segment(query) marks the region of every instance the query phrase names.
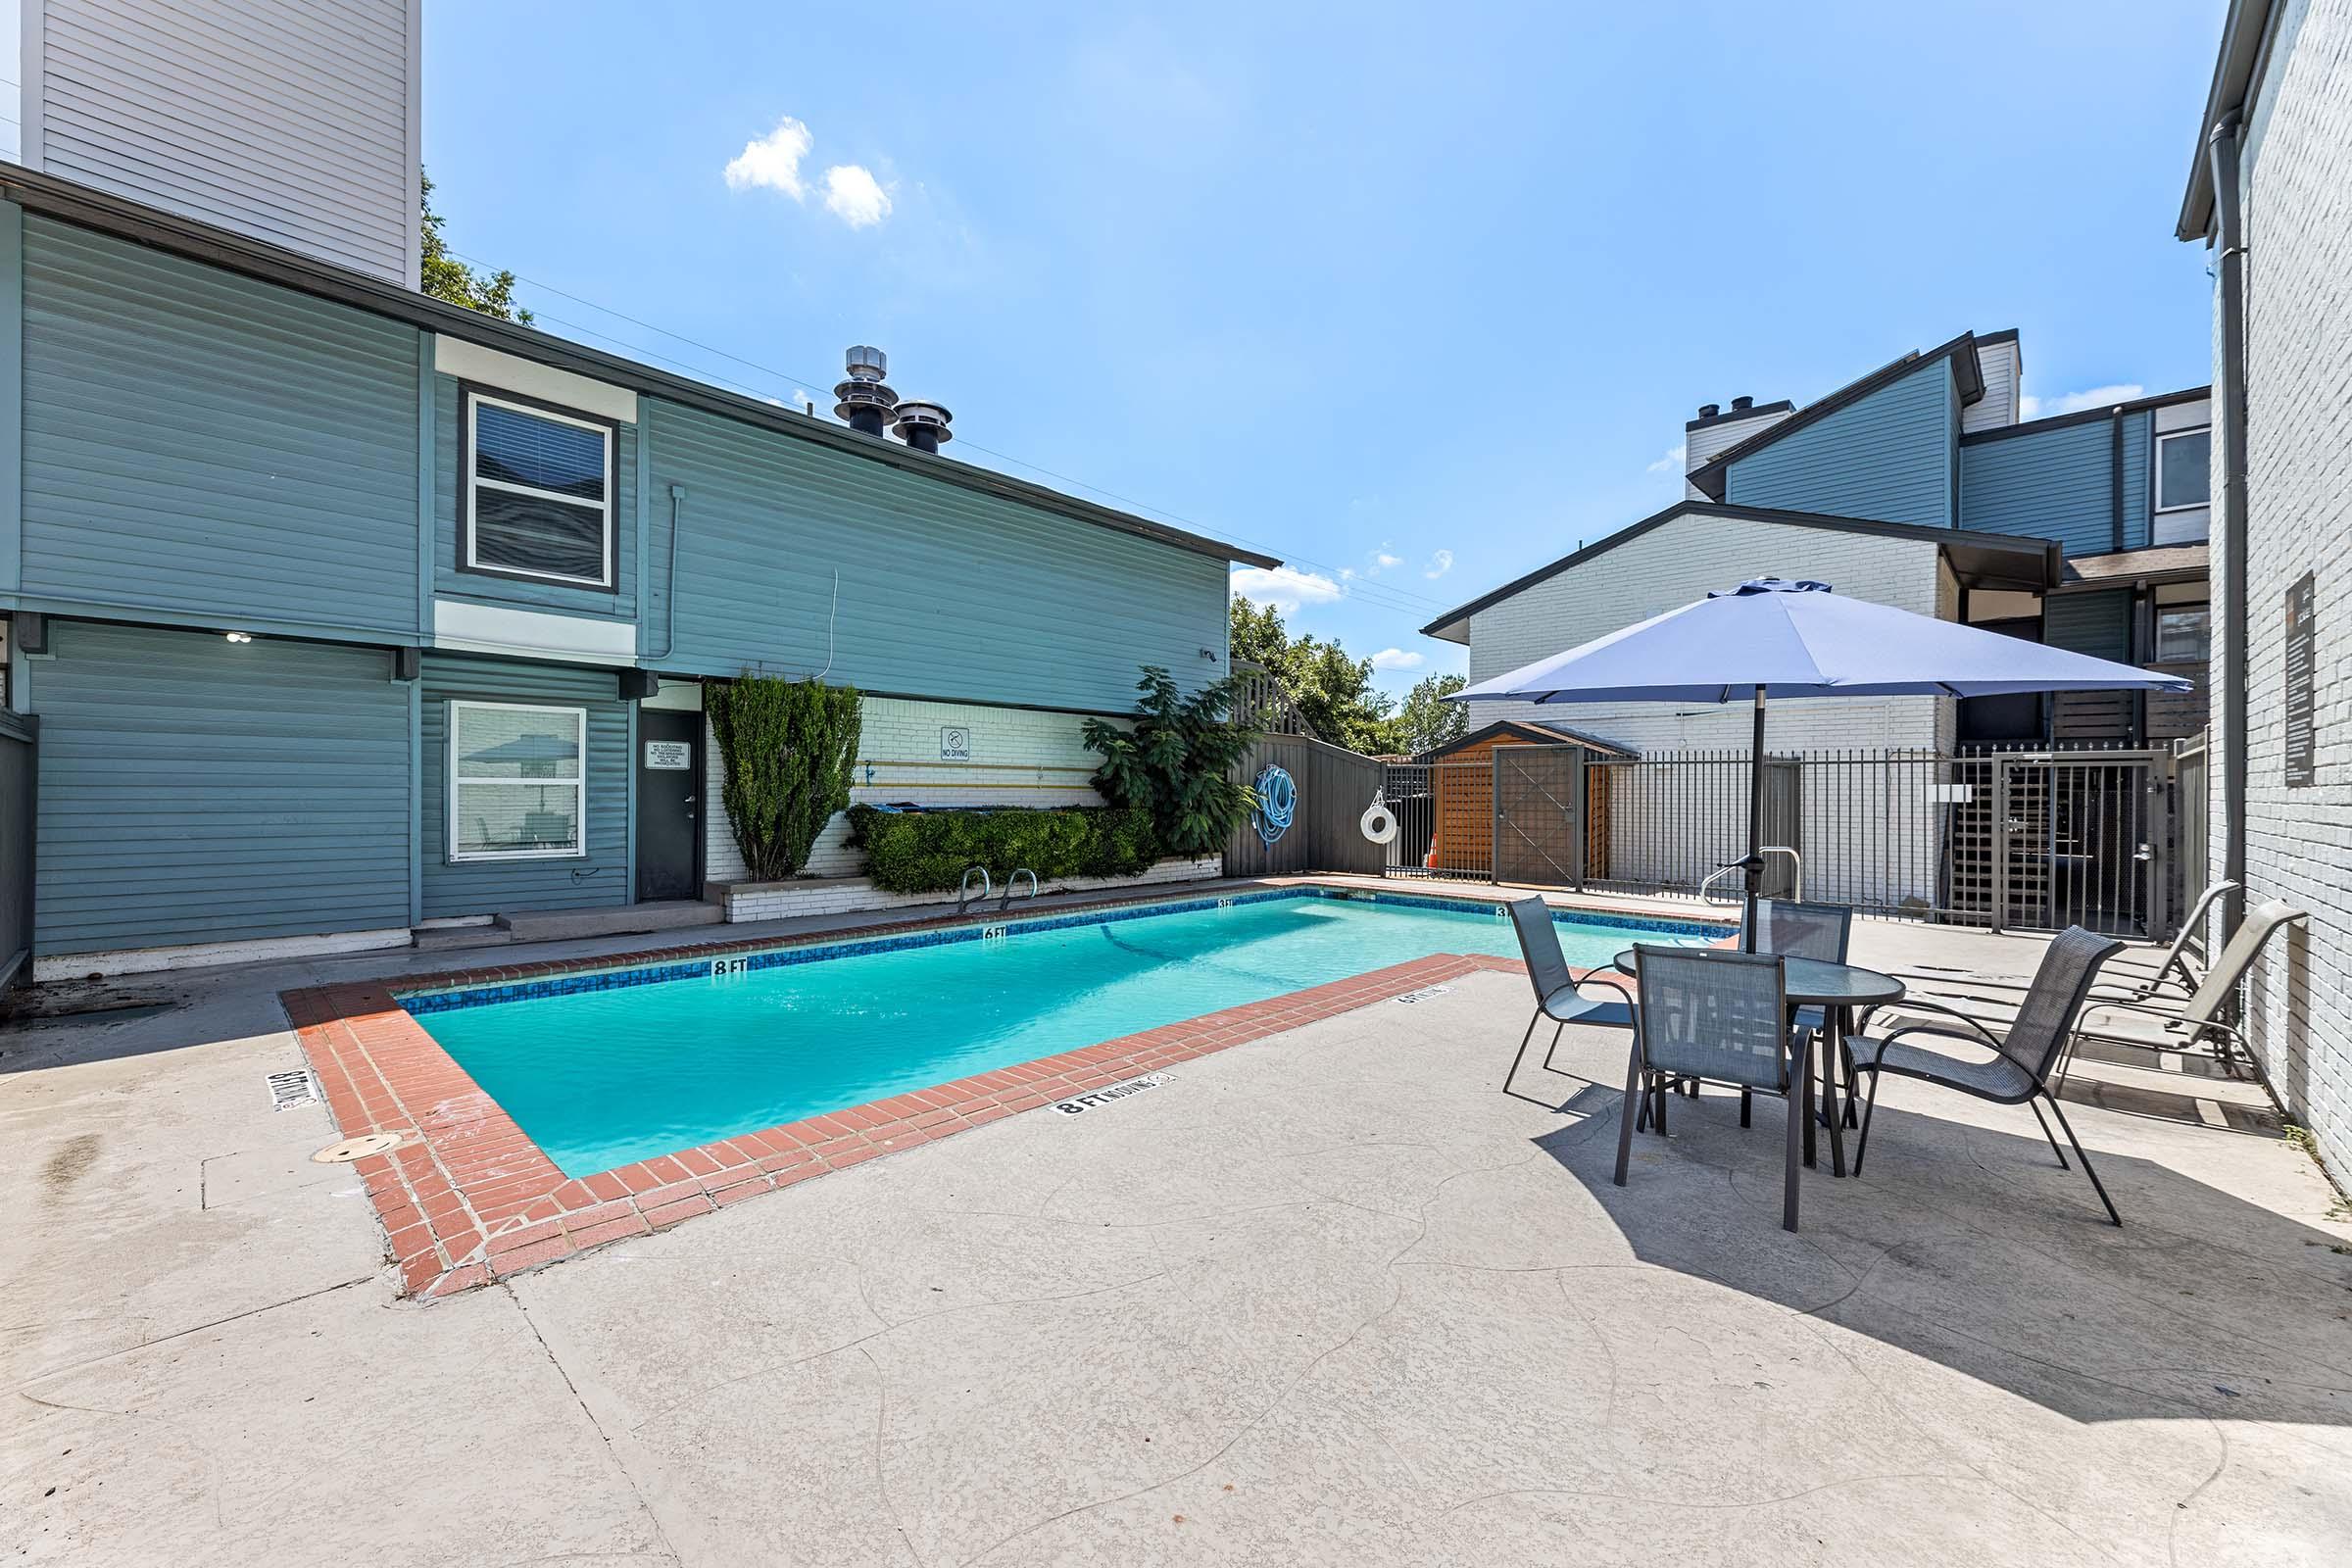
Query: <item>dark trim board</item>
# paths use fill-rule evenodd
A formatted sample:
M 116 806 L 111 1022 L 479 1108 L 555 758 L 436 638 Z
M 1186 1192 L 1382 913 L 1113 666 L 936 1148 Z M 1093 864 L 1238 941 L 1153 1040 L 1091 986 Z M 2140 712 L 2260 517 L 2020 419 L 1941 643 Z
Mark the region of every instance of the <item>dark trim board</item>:
M 2252 99 L 2278 7 L 2274 0 L 2230 0 L 2223 26 L 2216 63 L 2191 160 L 2191 167 L 2176 227 L 2176 238 L 2183 242 L 2207 239 L 2214 232 L 2214 176 L 2207 151 L 2210 134 L 2230 113 L 2249 114 L 2254 107 Z
M 1962 446 L 1972 446 L 2083 424 L 2164 407 L 2211 399 L 2211 386 L 2201 386 L 2003 426 L 1964 433 L 1960 439 Z
M 1420 628 L 1422 635 L 1440 636 L 1443 629 L 1685 515 L 1757 521 L 1880 537 L 1902 538 L 2012 557 L 2035 561 L 2034 585 L 2058 582 L 2063 563 L 2062 547 L 2053 541 L 1938 526 L 1890 522 L 1773 509 L 1684 501 L 1632 524 L 1585 548 L 1554 561 L 1435 618 Z M 2025 585 L 2022 572 L 2016 582 Z
M 1583 732 L 1534 721 L 1504 719 L 1492 722 L 1441 747 L 1419 754 L 1414 760 L 1421 762 L 1435 762 L 1464 750 L 1503 735 L 1511 735 L 1533 745 L 1571 745 L 1610 756 L 1630 759 L 1639 756 L 1635 750 Z
M 0 165 L 0 197 L 35 214 L 575 373 L 685 405 L 942 483 L 1209 557 L 1271 568 L 1281 560 L 943 456 L 928 454 L 542 332 L 441 302 L 419 292 L 77 183 L 11 165 Z

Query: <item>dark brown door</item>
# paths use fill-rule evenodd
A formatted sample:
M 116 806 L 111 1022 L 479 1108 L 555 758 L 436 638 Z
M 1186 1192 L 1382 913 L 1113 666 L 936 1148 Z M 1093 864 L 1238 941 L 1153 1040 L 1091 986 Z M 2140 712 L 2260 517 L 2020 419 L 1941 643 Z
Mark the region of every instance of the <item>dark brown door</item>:
M 642 902 L 700 898 L 700 798 L 703 780 L 702 714 L 650 709 L 640 710 L 637 766 L 637 899 Z

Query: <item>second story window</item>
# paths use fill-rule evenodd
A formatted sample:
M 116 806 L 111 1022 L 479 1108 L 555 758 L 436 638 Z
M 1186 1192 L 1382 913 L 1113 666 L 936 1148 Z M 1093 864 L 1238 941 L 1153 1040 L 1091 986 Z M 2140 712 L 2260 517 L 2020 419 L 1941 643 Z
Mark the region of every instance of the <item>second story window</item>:
M 460 564 L 463 569 L 612 591 L 616 586 L 617 556 L 612 503 L 613 426 L 596 419 L 468 389 L 464 398 L 465 469 L 462 475 Z
M 2158 435 L 2156 445 L 2157 513 L 2206 507 L 2210 498 L 2210 429 L 2195 429 Z

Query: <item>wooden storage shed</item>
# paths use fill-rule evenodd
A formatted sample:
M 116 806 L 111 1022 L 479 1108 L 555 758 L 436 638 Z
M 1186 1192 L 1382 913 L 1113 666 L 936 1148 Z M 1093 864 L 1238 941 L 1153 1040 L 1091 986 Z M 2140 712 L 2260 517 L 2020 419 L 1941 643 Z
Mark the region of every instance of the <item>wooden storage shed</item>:
M 1472 732 L 1446 746 L 1422 754 L 1416 760 L 1429 766 L 1434 820 L 1425 864 L 1434 870 L 1498 874 L 1494 857 L 1494 771 L 1492 754 L 1497 747 L 1581 747 L 1585 752 L 1587 812 L 1585 873 L 1589 879 L 1608 876 L 1610 763 L 1634 759 L 1638 754 L 1629 748 L 1563 727 L 1519 720 L 1499 720 Z M 1538 845 L 1535 859 L 1573 864 L 1573 847 L 1565 814 L 1536 813 L 1534 824 L 1521 815 L 1522 834 L 1532 825 L 1541 840 L 1544 825 L 1554 829 L 1549 845 Z

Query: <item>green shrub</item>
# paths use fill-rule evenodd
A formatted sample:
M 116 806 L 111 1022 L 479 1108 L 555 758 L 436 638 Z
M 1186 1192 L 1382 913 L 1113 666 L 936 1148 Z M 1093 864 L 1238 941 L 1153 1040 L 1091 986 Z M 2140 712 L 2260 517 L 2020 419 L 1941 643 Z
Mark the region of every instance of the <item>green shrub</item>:
M 1256 803 L 1251 791 L 1233 775 L 1260 735 L 1256 729 L 1230 721 L 1236 683 L 1228 676 L 1185 699 L 1167 668 L 1146 664 L 1137 687 L 1141 696 L 1129 729 L 1093 717 L 1083 721 L 1084 744 L 1104 757 L 1091 783 L 1112 805 L 1149 812 L 1160 842 L 1173 853 L 1197 857 L 1221 852 Z
M 968 865 L 983 865 L 1000 889 L 1019 866 L 1033 869 L 1044 884 L 1065 877 L 1118 877 L 1139 875 L 1160 858 L 1150 812 L 1113 808 L 1005 808 L 973 811 L 891 812 L 860 804 L 849 808 L 853 845 L 864 850 L 875 886 L 894 894 L 956 890 Z
M 805 866 L 815 839 L 833 814 L 848 806 L 861 725 L 861 702 L 857 689 L 748 673 L 732 682 L 707 685 L 706 704 L 722 760 L 722 799 L 752 879 L 769 882 L 793 876 Z

